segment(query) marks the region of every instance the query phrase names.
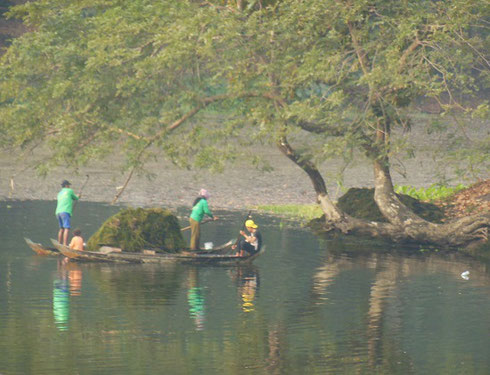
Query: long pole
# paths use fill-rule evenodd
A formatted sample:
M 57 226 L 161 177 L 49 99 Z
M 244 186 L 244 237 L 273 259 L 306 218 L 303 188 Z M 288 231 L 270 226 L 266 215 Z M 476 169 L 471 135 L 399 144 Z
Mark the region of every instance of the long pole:
M 233 247 L 234 249 L 237 246 L 240 239 L 240 232 L 244 230 L 245 228 L 245 224 L 247 220 L 251 218 L 251 213 L 252 211 L 250 210 L 247 215 L 247 216 L 243 222 L 243 224 L 241 228 L 239 233 L 238 234 L 237 239 Z
M 83 190 L 88 182 L 89 178 L 89 174 L 87 174 L 86 177 L 86 179 L 79 192 L 78 197 L 80 198 L 82 194 Z M 76 200 L 73 205 L 72 211 L 74 211 L 75 208 L 78 201 L 79 200 Z
M 202 225 L 207 223 L 211 221 L 215 221 L 212 219 L 204 219 L 200 224 Z M 181 228 L 181 231 L 185 231 L 191 229 L 191 226 L 188 226 Z

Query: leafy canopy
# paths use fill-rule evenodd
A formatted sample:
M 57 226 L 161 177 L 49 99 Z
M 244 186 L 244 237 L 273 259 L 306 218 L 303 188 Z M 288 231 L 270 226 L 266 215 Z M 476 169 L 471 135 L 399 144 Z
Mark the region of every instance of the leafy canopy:
M 284 136 L 297 142 L 305 141 L 304 150 L 322 160 L 333 155 L 352 157 L 352 150 L 361 150 L 371 157 L 391 156 L 404 147 L 403 139 L 379 137 L 380 131 L 389 136 L 397 127 L 405 131 L 412 125 L 406 108 L 420 97 L 440 102 L 444 114 L 462 113 L 482 117 L 488 116 L 488 104 L 480 99 L 489 82 L 488 27 L 489 3 L 483 0 L 409 0 L 399 1 L 333 0 L 231 1 L 69 0 L 40 0 L 15 7 L 10 14 L 23 20 L 32 31 L 15 40 L 3 56 L 0 65 L 0 144 L 27 147 L 46 142 L 51 152 L 39 167 L 41 173 L 58 164 L 76 165 L 120 151 L 127 156 L 127 167 L 141 167 L 150 156 L 162 155 L 183 166 L 210 166 L 219 169 L 227 159 L 236 157 L 236 145 L 229 138 L 238 138 L 240 142 L 273 142 Z M 480 149 L 488 146 L 488 140 L 481 140 Z M 314 144 L 304 133 L 314 134 Z

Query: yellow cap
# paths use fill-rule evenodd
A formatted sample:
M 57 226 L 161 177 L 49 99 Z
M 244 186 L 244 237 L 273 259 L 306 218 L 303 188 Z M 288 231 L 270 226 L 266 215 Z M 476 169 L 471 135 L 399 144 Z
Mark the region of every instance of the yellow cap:
M 246 227 L 255 228 L 255 229 L 259 227 L 253 222 L 255 221 L 251 220 L 247 220 L 245 223 L 245 225 Z

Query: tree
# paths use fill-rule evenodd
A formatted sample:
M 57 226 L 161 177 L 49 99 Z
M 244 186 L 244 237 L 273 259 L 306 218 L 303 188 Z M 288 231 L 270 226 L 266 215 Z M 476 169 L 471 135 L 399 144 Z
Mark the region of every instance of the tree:
M 244 141 L 265 140 L 276 144 L 282 152 L 308 174 L 325 215 L 327 227 L 347 233 L 359 233 L 402 240 L 458 246 L 486 236 L 490 216 L 470 217 L 453 223 L 438 225 L 424 221 L 404 206 L 394 193 L 390 173 L 390 157 L 401 148 L 400 130 L 408 130 L 412 124 L 407 107 L 421 96 L 439 101 L 442 115 L 487 115 L 489 104 L 479 101 L 478 89 L 488 87 L 489 62 L 483 52 L 488 45 L 486 19 L 490 6 L 483 0 L 425 1 L 308 0 L 252 1 L 112 1 L 88 0 L 74 3 L 62 0 L 45 0 L 16 7 L 11 14 L 22 18 L 33 31 L 16 40 L 4 55 L 0 69 L 0 122 L 5 134 L 1 143 L 24 147 L 46 142 L 54 152 L 38 166 L 40 173 L 61 162 L 75 165 L 120 150 L 127 154 L 127 168 L 142 168 L 148 158 L 161 154 L 180 165 L 211 165 L 217 168 L 237 153 L 227 142 L 229 138 L 243 139 L 245 126 L 251 128 L 255 137 Z M 374 168 L 375 200 L 388 223 L 365 222 L 348 216 L 331 201 L 315 161 L 334 154 L 349 155 L 353 152 L 370 159 Z M 320 153 L 307 145 L 302 153 L 298 142 L 304 133 L 312 134 L 320 146 Z M 209 113 L 219 113 L 218 120 L 209 121 Z M 456 101 L 464 95 L 465 102 Z

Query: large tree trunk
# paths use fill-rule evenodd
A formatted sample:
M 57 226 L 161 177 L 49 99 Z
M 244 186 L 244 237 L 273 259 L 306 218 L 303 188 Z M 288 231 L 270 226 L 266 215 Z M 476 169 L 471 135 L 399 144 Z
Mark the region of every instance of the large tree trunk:
M 324 180 L 316 167 L 312 162 L 301 157 L 290 145 L 284 136 L 276 144 L 283 154 L 305 171 L 311 181 L 316 193 L 317 200 L 325 215 L 325 231 L 339 231 L 345 234 L 355 234 L 373 237 L 384 237 L 396 242 L 410 242 L 430 244 L 441 246 L 462 246 L 477 241 L 488 240 L 488 229 L 490 225 L 490 214 L 468 217 L 446 224 L 434 224 L 421 218 L 401 203 L 394 191 L 387 160 L 374 160 L 375 188 L 375 200 L 381 212 L 389 222 L 385 223 L 364 220 L 355 218 L 342 211 L 333 203 L 329 197 Z
M 375 159 L 374 164 L 375 188 L 375 194 L 374 198 L 381 212 L 391 223 L 397 227 L 402 239 L 415 242 L 433 244 L 444 246 L 460 246 L 469 244 L 475 241 L 488 240 L 488 229 L 490 225 L 490 214 L 478 215 L 463 218 L 459 220 L 445 224 L 437 224 L 426 221 L 415 214 L 402 203 L 401 203 L 394 191 L 387 161 L 381 162 Z
M 345 213 L 334 204 L 329 197 L 324 180 L 317 168 L 312 162 L 301 157 L 290 145 L 284 136 L 277 143 L 279 150 L 287 157 L 303 170 L 307 174 L 311 181 L 316 193 L 317 201 L 325 215 L 325 231 L 339 231 L 345 234 L 353 234 L 366 235 L 372 237 L 383 237 L 398 238 L 396 227 L 390 223 L 380 223 L 367 221 L 355 218 Z

